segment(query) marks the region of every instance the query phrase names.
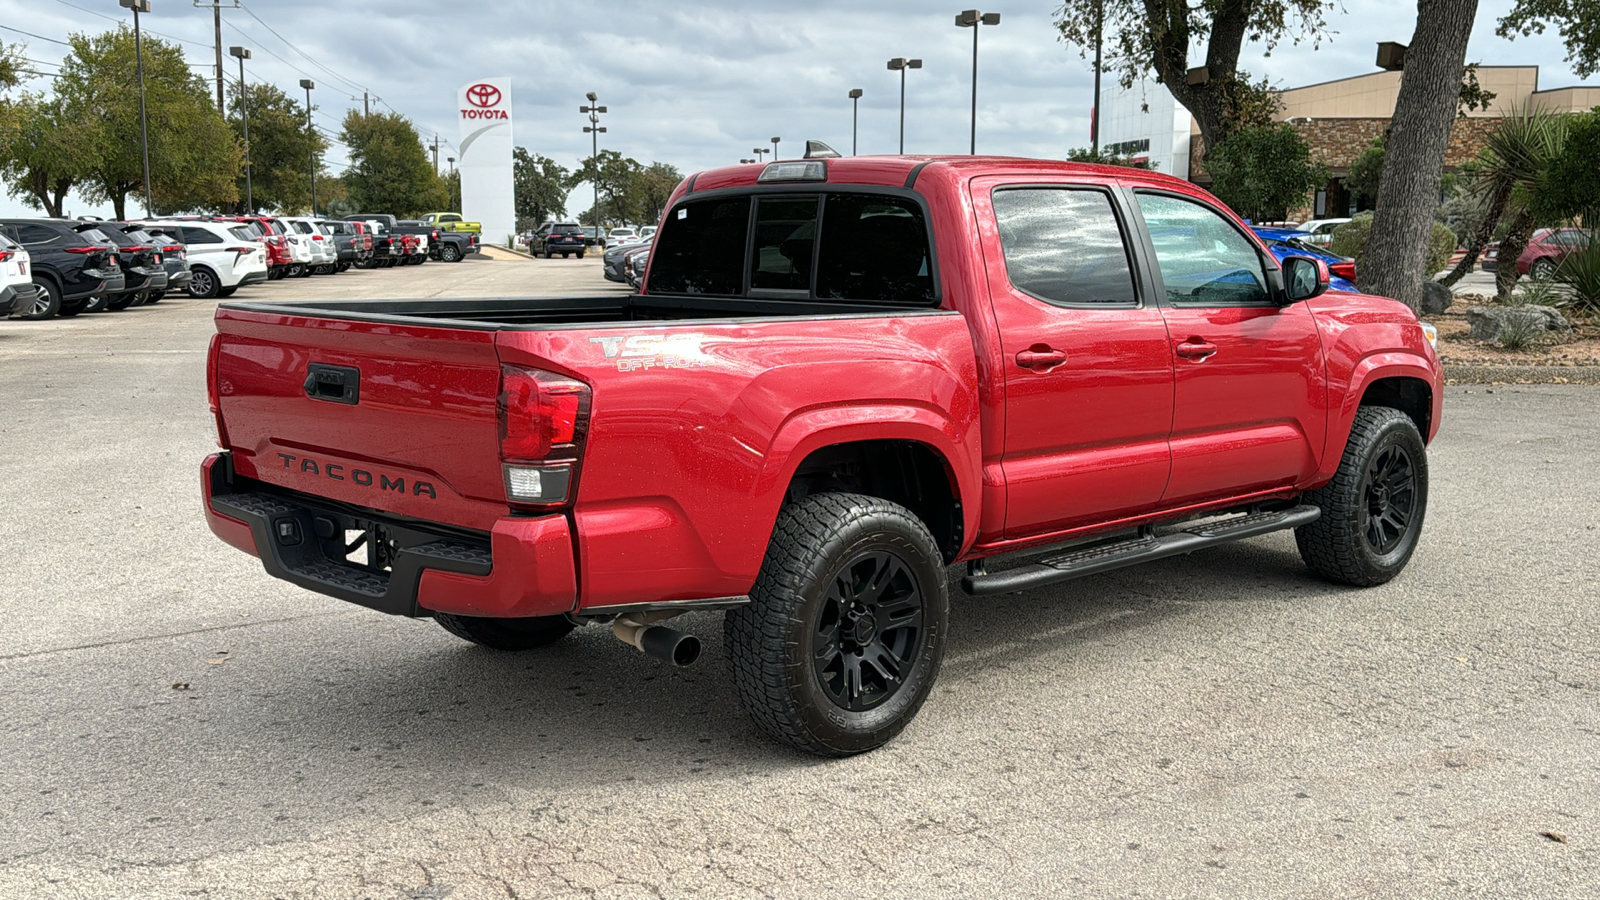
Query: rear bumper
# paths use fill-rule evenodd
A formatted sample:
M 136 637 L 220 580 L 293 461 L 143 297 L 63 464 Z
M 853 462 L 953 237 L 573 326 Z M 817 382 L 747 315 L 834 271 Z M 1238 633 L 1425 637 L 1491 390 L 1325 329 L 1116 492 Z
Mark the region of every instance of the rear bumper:
M 258 270 L 247 274 L 239 281 L 237 286 L 242 286 L 266 282 L 269 278 L 269 274 L 267 270 Z
M 30 311 L 38 293 L 37 285 L 30 283 L 22 283 L 8 286 L 0 287 L 0 319 L 10 315 L 22 314 Z
M 565 515 L 500 518 L 488 534 L 446 528 L 269 487 L 234 474 L 230 453 L 208 456 L 201 467 L 204 508 L 209 527 L 223 541 L 260 558 L 267 573 L 313 591 L 395 615 L 418 617 L 440 612 L 487 617 L 556 616 L 574 610 L 577 596 L 571 531 Z M 371 542 L 376 534 L 393 548 L 392 560 L 383 569 L 350 563 L 344 551 L 346 531 L 363 531 Z

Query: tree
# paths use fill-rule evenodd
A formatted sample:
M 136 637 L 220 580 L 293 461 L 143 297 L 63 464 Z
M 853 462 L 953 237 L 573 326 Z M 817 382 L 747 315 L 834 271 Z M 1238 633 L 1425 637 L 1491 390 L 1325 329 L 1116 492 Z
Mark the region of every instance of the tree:
M 1466 240 L 1466 255 L 1440 282 L 1447 286 L 1453 285 L 1472 270 L 1480 254 L 1492 238 L 1495 230 L 1509 216 L 1512 221 L 1507 237 L 1512 244 L 1502 244 L 1502 251 L 1515 250 L 1519 257 L 1533 226 L 1532 192 L 1565 147 L 1569 117 L 1551 112 L 1528 109 L 1504 117 L 1496 130 L 1490 132 L 1472 168 L 1471 188 L 1481 199 L 1485 211 Z M 1515 281 L 1515 266 L 1497 269 L 1497 283 L 1501 272 Z M 1501 288 L 1509 291 L 1509 283 Z
M 1423 281 L 1434 273 L 1423 271 L 1443 174 L 1444 156 L 1461 96 L 1467 45 L 1478 4 L 1476 0 L 1418 0 L 1417 24 L 1406 54 L 1406 66 L 1385 140 L 1385 156 L 1371 236 L 1364 264 L 1358 267 L 1359 284 L 1364 290 L 1400 300 L 1416 311 L 1420 308 Z
M 1109 153 L 1103 148 L 1097 152 L 1091 148 L 1075 147 L 1068 150 L 1066 157 L 1067 161 L 1104 165 L 1110 165 L 1134 168 L 1152 168 L 1151 164 L 1144 162 L 1135 163 L 1127 155 Z
M 311 165 L 314 154 L 319 161 L 329 142 L 307 122 L 306 108 L 272 84 L 254 83 L 244 93 L 249 118 L 250 194 L 256 206 L 288 213 L 306 210 L 310 207 Z M 230 106 L 230 124 L 241 143 L 243 139 L 239 89 L 237 84 Z M 247 194 L 242 171 L 236 187 L 240 196 Z M 319 200 L 328 199 L 319 189 Z
M 520 146 L 513 149 L 513 185 L 515 214 L 518 219 L 533 222 L 533 228 L 547 221 L 566 216 L 566 197 L 571 189 L 570 180 L 572 173 L 548 157 L 530 153 Z
M 192 73 L 178 46 L 147 35 L 143 39 L 144 86 L 148 124 L 151 187 L 159 209 L 173 211 L 232 203 L 242 153 L 213 104 L 204 78 Z M 139 84 L 135 62 L 135 36 L 129 28 L 123 27 L 90 37 L 78 33 L 69 37 L 72 50 L 65 59 L 55 87 L 64 120 L 82 127 L 78 175 L 80 193 L 91 202 L 111 202 L 118 219 L 126 218 L 126 198 L 129 193 L 143 194 L 143 175 Z
M 20 84 L 24 60 L 22 56 L 22 46 L 17 44 L 0 44 L 0 94 Z
M 64 117 L 59 99 L 24 93 L 18 100 L 4 103 L 12 124 L 0 133 L 0 177 L 6 182 L 10 195 L 52 217 L 61 217 L 66 196 L 76 183 L 83 168 L 82 156 L 88 145 L 89 125 Z
M 1562 117 L 1562 139 L 1559 146 L 1550 150 L 1544 172 L 1538 176 L 1534 200 L 1538 212 L 1546 219 L 1561 219 L 1582 216 L 1587 220 L 1600 213 L 1600 170 L 1596 164 L 1600 159 L 1600 109 L 1583 114 Z
M 350 198 L 362 211 L 387 213 L 403 218 L 411 218 L 426 212 L 446 208 L 443 180 L 435 173 L 416 129 L 408 119 L 396 113 L 375 113 L 368 115 L 352 110 L 345 117 L 340 139 L 348 147 L 351 164 L 342 177 Z
M 660 162 L 653 162 L 634 177 L 630 190 L 632 222 L 653 223 L 659 220 L 672 193 L 684 177 L 676 167 Z
M 1064 0 L 1054 19 L 1061 39 L 1086 53 L 1096 46 L 1098 21 L 1103 14 L 1105 37 L 1104 68 L 1117 76 L 1125 88 L 1147 75 L 1166 86 L 1197 121 L 1208 153 L 1241 124 L 1255 122 L 1254 103 L 1259 100 L 1260 86 L 1252 85 L 1237 65 L 1243 41 L 1263 44 L 1269 52 L 1283 39 L 1319 41 L 1326 30 L 1324 11 L 1334 3 L 1330 0 Z M 1189 48 L 1203 43 L 1205 50 L 1203 76 L 1190 81 Z
M 598 211 L 592 208 L 582 217 L 593 222 L 624 222 L 633 221 L 627 196 L 635 177 L 644 170 L 640 163 L 613 150 L 602 150 L 597 156 L 585 160 L 582 166 L 572 172 L 570 185 L 587 182 L 596 186 L 600 195 Z
M 1281 219 L 1287 209 L 1301 205 L 1311 189 L 1327 181 L 1328 169 L 1311 158 L 1308 144 L 1291 125 L 1283 124 L 1273 127 L 1251 127 L 1236 131 L 1215 148 L 1205 166 L 1213 179 L 1212 192 L 1239 213 L 1257 222 Z
M 1375 201 L 1380 187 L 1385 154 L 1383 139 L 1380 135 L 1353 160 L 1344 181 L 1346 189 L 1359 200 L 1370 202 Z
M 1496 33 L 1505 38 L 1543 33 L 1548 23 L 1556 25 L 1568 51 L 1567 59 L 1579 77 L 1586 78 L 1600 70 L 1600 5 L 1591 0 L 1518 0 L 1511 12 L 1498 21 Z

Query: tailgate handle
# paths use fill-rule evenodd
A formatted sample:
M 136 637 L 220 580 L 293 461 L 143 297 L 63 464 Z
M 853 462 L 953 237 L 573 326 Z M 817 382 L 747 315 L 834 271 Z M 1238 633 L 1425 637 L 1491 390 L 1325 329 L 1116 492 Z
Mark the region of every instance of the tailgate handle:
M 359 387 L 360 373 L 358 368 L 312 363 L 308 365 L 308 372 L 304 385 L 306 395 L 310 398 L 351 405 L 356 405 L 359 400 Z

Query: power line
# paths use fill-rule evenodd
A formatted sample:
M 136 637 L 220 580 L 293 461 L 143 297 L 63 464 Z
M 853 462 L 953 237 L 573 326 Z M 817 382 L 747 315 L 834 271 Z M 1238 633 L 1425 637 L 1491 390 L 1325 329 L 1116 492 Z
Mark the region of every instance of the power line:
M 12 27 L 0 24 L 0 29 L 3 29 L 21 34 L 32 38 L 70 47 L 73 46 L 68 42 L 35 34 Z
M 258 49 L 282 63 L 305 77 L 315 79 L 312 74 L 298 67 L 264 47 L 259 40 L 236 26 L 231 22 L 224 20 L 224 24 L 251 42 Z
M 360 90 L 376 94 L 370 88 L 346 78 L 333 71 L 291 43 L 257 15 L 246 5 L 240 2 L 240 6 L 249 15 L 292 50 L 301 56 L 336 80 L 352 86 Z M 380 97 L 378 102 L 383 102 Z
M 125 24 L 125 20 L 88 9 L 63 0 L 57 0 L 57 2 L 74 9 L 94 15 L 107 20 Z M 171 40 L 203 47 L 210 49 L 210 45 L 160 33 L 148 28 L 143 28 L 145 32 Z

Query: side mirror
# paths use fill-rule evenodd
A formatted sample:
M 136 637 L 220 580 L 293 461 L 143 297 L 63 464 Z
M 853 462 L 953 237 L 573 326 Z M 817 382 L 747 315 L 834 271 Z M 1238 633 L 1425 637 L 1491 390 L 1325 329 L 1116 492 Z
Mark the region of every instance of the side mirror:
M 1288 303 L 1298 302 L 1319 296 L 1329 289 L 1331 274 L 1327 264 L 1321 260 L 1306 256 L 1287 256 L 1282 263 L 1283 273 Z

